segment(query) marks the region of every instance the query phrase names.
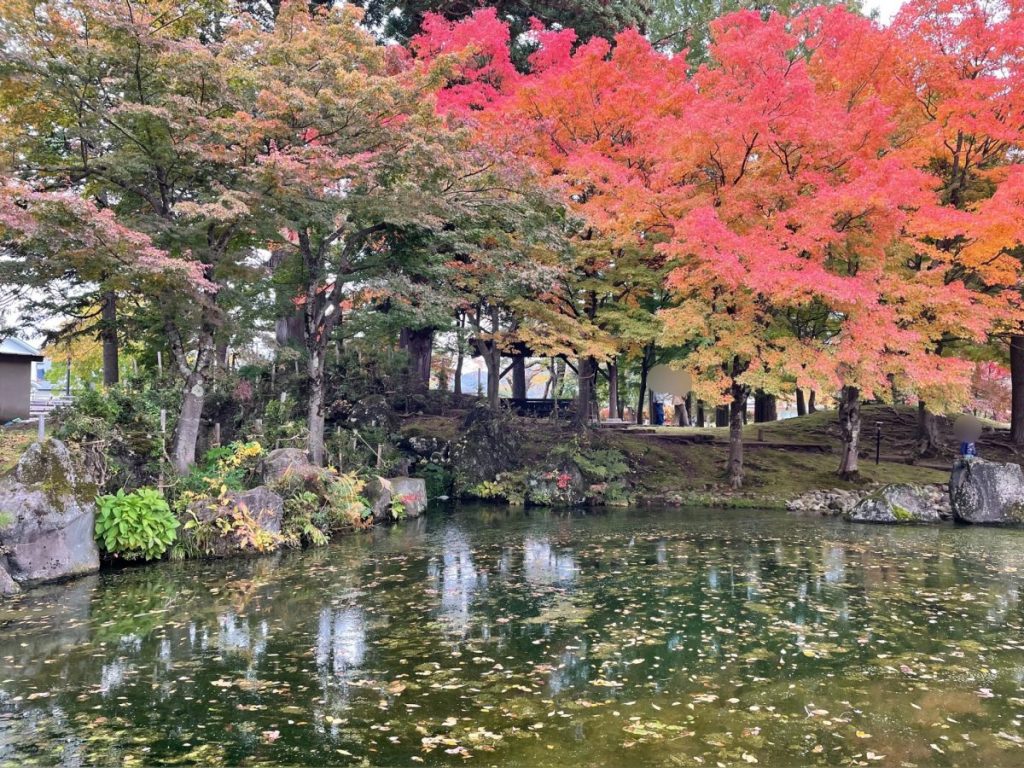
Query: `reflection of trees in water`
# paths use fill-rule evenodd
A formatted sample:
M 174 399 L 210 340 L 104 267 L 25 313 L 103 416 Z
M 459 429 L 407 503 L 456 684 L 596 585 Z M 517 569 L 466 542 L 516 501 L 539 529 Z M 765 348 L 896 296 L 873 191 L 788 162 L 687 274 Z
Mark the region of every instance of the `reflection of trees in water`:
M 572 582 L 577 576 L 576 558 L 571 550 L 553 548 L 548 538 L 539 538 L 527 536 L 524 540 L 523 549 L 523 574 L 528 583 L 539 585 L 559 584 Z
M 232 610 L 227 610 L 218 617 L 217 649 L 223 654 L 238 654 L 249 657 L 250 666 L 256 666 L 266 649 L 269 631 L 268 625 L 265 620 L 258 620 L 245 616 L 239 616 Z
M 473 554 L 468 538 L 462 529 L 448 526 L 442 538 L 440 557 L 430 557 L 427 569 L 428 579 L 433 589 L 440 594 L 439 616 L 445 634 L 461 639 L 467 637 L 470 629 L 472 601 L 478 590 L 486 590 L 487 584 L 486 575 L 479 572 L 474 563 Z
M 316 638 L 315 655 L 316 666 L 321 678 L 325 679 L 330 677 L 347 679 L 362 666 L 367 650 L 367 633 L 366 620 L 362 608 L 352 606 L 338 610 L 326 608 L 320 611 Z

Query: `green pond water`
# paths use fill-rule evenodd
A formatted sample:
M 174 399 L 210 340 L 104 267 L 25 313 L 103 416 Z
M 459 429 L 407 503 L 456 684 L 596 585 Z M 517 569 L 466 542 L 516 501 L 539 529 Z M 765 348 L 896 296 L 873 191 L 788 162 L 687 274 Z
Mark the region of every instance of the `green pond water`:
M 401 526 L 347 537 L 326 548 L 255 559 L 156 565 L 129 569 L 35 591 L 0 605 L 0 766 L 189 765 L 816 766 L 1024 766 L 1024 531 L 944 527 L 886 528 L 752 511 L 667 510 L 566 513 L 482 507 L 439 512 Z

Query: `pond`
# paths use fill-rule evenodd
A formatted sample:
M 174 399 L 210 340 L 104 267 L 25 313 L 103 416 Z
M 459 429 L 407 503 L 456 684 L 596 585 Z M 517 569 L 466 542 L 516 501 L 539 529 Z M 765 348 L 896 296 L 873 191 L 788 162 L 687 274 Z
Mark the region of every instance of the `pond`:
M 437 512 L 407 524 L 344 538 L 325 548 L 256 559 L 155 565 L 128 569 L 28 593 L 0 606 L 0 765 L 298 765 L 717 766 L 1024 766 L 1024 532 L 950 527 L 881 528 L 757 511 L 641 510 L 577 513 L 479 507 Z

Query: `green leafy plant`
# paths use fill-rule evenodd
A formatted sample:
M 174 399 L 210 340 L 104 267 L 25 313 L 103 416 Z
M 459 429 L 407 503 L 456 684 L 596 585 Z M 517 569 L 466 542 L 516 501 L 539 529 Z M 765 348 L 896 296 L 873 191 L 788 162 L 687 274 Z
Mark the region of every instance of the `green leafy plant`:
M 284 518 L 282 524 L 282 534 L 287 545 L 297 547 L 306 544 L 313 546 L 324 546 L 329 540 L 330 525 L 323 503 L 318 495 L 308 490 L 302 490 L 285 499 L 284 508 Z
M 391 499 L 389 512 L 393 520 L 401 520 L 405 518 L 406 514 L 406 497 L 394 495 Z
M 190 492 L 194 494 L 206 494 L 212 490 L 216 492 L 223 488 L 227 490 L 244 490 L 247 486 L 247 482 L 255 471 L 257 463 L 263 455 L 263 448 L 259 442 L 233 442 L 228 445 L 212 448 L 206 452 L 201 463 L 194 467 L 180 482 L 177 489 L 179 493 L 186 495 Z
M 158 559 L 175 540 L 178 523 L 162 494 L 154 488 L 142 488 L 127 495 L 122 488 L 115 494 L 98 497 L 95 531 L 99 543 L 106 552 L 125 559 Z

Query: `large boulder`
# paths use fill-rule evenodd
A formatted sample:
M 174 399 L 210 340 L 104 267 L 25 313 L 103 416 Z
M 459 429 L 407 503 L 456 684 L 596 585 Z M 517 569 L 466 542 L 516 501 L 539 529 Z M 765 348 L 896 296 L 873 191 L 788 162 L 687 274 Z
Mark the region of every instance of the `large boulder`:
M 962 457 L 954 465 L 950 483 L 950 500 L 954 518 L 963 523 L 1000 525 L 1015 524 L 1024 524 L 1024 471 L 1019 464 L 990 462 L 976 457 Z
M 8 596 L 20 592 L 20 588 L 17 583 L 13 579 L 7 569 L 6 562 L 1 562 L 0 563 L 0 596 Z M 7 558 L 0 558 L 0 560 L 5 561 Z
M 305 451 L 297 448 L 286 447 L 277 449 L 268 453 L 262 461 L 262 475 L 265 483 L 273 484 L 295 480 L 306 482 L 324 477 L 326 470 L 311 463 Z
M 12 474 L 0 480 L 0 514 L 4 519 L 0 526 L 0 549 L 6 553 L 6 573 L 21 587 L 68 579 L 99 570 L 99 552 L 94 538 L 96 486 L 79 475 L 66 446 L 59 441 L 51 439 L 33 445 L 25 452 Z
M 367 484 L 364 492 L 373 509 L 373 518 L 375 522 L 383 522 L 393 519 L 392 505 L 395 499 L 401 500 L 403 511 L 402 516 L 411 518 L 420 516 L 426 509 L 428 504 L 426 481 L 420 478 L 400 477 L 388 478 L 376 477 Z
M 230 491 L 217 498 L 197 500 L 189 507 L 190 517 L 178 532 L 187 546 L 193 547 L 205 556 L 224 557 L 241 554 L 268 553 L 278 549 L 283 542 L 281 532 L 284 504 L 282 497 L 263 485 L 246 491 Z
M 461 436 L 451 447 L 451 455 L 456 491 L 461 493 L 482 483 L 494 481 L 500 474 L 521 469 L 523 438 L 515 422 L 508 413 L 482 405 L 472 409 L 467 416 Z
M 944 506 L 940 491 L 925 486 L 899 485 L 892 484 L 883 487 L 867 496 L 851 508 L 846 515 L 847 519 L 853 522 L 896 524 L 905 523 L 933 523 L 943 520 Z

